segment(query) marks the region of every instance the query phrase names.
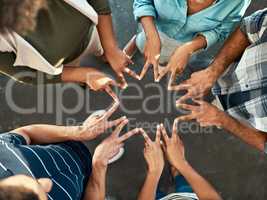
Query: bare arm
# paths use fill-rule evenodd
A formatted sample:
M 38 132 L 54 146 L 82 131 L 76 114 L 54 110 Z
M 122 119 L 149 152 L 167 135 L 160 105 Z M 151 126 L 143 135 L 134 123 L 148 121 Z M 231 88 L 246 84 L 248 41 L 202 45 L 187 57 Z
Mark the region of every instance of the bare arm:
M 179 107 L 188 110 L 192 113 L 184 116 L 182 116 L 177 118 L 178 120 L 183 121 L 195 120 L 200 123 L 201 126 L 214 126 L 223 128 L 236 136 L 240 138 L 247 143 L 255 147 L 261 151 L 263 151 L 267 140 L 267 134 L 259 131 L 252 127 L 250 127 L 237 120 L 233 118 L 228 114 L 220 110 L 216 107 L 207 102 L 200 100 L 193 100 L 200 105 L 196 106 L 185 104 L 179 104 Z
M 175 166 L 184 177 L 191 186 L 193 190 L 196 194 L 200 200 L 222 200 L 222 198 L 220 196 L 212 186 L 200 175 L 190 166 L 190 164 L 185 161 L 183 162 L 181 162 Z
M 99 15 L 99 22 L 97 26 L 97 27 L 101 42 L 102 45 L 106 56 L 108 57 L 113 54 L 114 49 L 118 49 L 118 47 L 112 24 L 112 19 L 111 15 Z
M 106 178 L 107 166 L 103 166 L 102 164 L 93 163 L 92 172 L 88 183 L 86 188 L 85 193 L 84 200 L 104 200 L 105 198 L 106 188 L 105 187 L 106 182 Z
M 166 130 L 162 124 L 161 128 L 161 132 L 163 137 L 163 148 L 167 158 L 172 166 L 174 167 L 181 173 L 191 186 L 193 190 L 197 195 L 200 200 L 223 200 L 220 196 L 212 186 L 201 176 L 190 166 L 186 160 L 185 155 L 185 151 L 184 146 L 182 141 L 177 133 L 178 129 L 177 128 L 178 119 L 176 119 L 173 126 L 172 136 L 170 138 L 168 135 Z
M 267 136 L 266 133 L 264 133 L 255 129 L 255 128 L 247 126 L 241 122 L 238 121 L 225 113 L 222 113 L 226 116 L 222 118 L 222 127 L 241 139 L 248 144 L 253 146 L 263 152 L 265 147 L 265 144 L 267 140 Z
M 157 37 L 159 37 L 158 32 L 155 25 L 154 21 L 154 17 L 150 16 L 145 16 L 140 19 L 140 21 L 142 25 L 147 38 L 147 39 Z
M 144 156 L 148 166 L 148 170 L 146 179 L 137 199 L 140 200 L 152 200 L 156 199 L 156 194 L 157 186 L 161 176 L 164 166 L 164 158 L 160 142 L 160 132 L 159 125 L 157 128 L 156 137 L 155 141 L 152 141 L 147 134 L 142 128 L 141 130 L 142 134 L 145 140 Z
M 250 44 L 250 43 L 246 35 L 238 28 L 227 40 L 224 46 L 216 57 L 212 64 L 209 67 L 210 71 L 213 71 L 213 73 L 217 80 L 224 72 L 230 65 L 232 63 L 242 56 L 245 50 Z
M 87 78 L 86 74 L 95 71 L 95 69 L 86 67 L 72 67 L 66 66 L 68 67 L 64 67 L 61 77 L 62 79 L 62 81 L 67 82 L 81 83 L 85 83 L 87 79 Z
M 75 139 L 75 134 L 77 137 L 81 131 L 80 127 L 78 126 L 72 126 L 68 127 L 64 126 L 46 125 L 41 125 L 35 124 L 37 125 L 33 125 L 25 126 L 14 130 L 10 132 L 12 132 L 22 135 L 26 140 L 28 144 L 45 144 L 61 142 L 77 139 L 76 137 Z
M 155 196 L 158 184 L 160 178 L 161 177 L 152 173 L 148 173 L 146 177 L 145 181 L 141 190 L 138 197 L 138 200 L 152 200 L 156 199 L 156 196 Z
M 109 119 L 111 116 L 117 109 L 119 105 L 118 103 L 114 103 L 112 107 L 107 111 L 100 116 L 89 116 L 84 122 L 81 126 L 66 126 L 44 125 L 40 124 L 25 126 L 14 130 L 10 132 L 12 132 L 22 135 L 26 140 L 28 144 L 45 144 L 62 142 L 71 140 L 80 141 L 86 141 L 94 139 L 104 132 L 108 129 L 116 126 L 126 119 L 126 117 L 122 117 L 111 121 Z

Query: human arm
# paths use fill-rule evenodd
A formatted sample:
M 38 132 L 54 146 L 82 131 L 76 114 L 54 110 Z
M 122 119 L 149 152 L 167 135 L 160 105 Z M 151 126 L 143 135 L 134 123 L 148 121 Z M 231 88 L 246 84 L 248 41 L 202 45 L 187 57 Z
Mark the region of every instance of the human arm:
M 115 101 L 118 101 L 118 98 L 111 88 L 111 86 L 117 86 L 118 84 L 114 80 L 110 78 L 105 74 L 97 70 L 92 68 L 80 67 L 65 67 L 63 70 L 62 76 L 61 77 L 62 81 L 67 82 L 79 83 L 83 83 L 89 86 L 89 88 L 95 91 L 98 91 L 103 90 L 109 94 Z
M 107 60 L 110 64 L 112 68 L 117 75 L 120 85 L 123 89 L 127 87 L 127 83 L 123 74 L 126 73 L 136 79 L 139 79 L 139 77 L 134 71 L 129 68 L 128 69 L 129 64 L 134 64 L 131 60 L 118 46 L 113 29 L 112 23 L 112 19 L 111 15 L 105 15 L 99 15 L 99 22 L 97 26 L 98 32 L 100 37 L 101 43 L 103 47 L 105 56 Z
M 194 170 L 186 160 L 185 155 L 185 151 L 183 143 L 179 136 L 177 132 L 177 126 L 178 120 L 175 120 L 174 125 L 173 123 L 173 128 L 171 137 L 169 137 L 166 130 L 162 124 L 160 128 L 160 129 L 163 140 L 163 148 L 166 156 L 171 165 L 178 170 L 180 174 L 184 176 L 184 177 L 190 185 L 200 200 L 223 200 L 213 187 L 209 184 L 207 180 L 206 180 Z
M 190 59 L 192 54 L 197 51 L 206 47 L 207 43 L 205 37 L 201 35 L 196 36 L 192 41 L 187 42 L 181 46 L 180 46 L 175 50 L 170 59 L 167 66 L 162 70 L 159 73 L 159 75 L 158 80 L 159 80 L 169 72 L 171 73 L 170 79 L 168 85 L 168 89 L 170 90 L 174 90 L 176 86 L 172 84 L 175 83 L 175 82 L 177 74 L 181 74 L 184 70 Z
M 160 139 L 160 131 L 158 126 L 157 129 L 156 137 L 155 141 L 152 141 L 144 130 L 141 129 L 142 134 L 145 140 L 144 156 L 148 166 L 147 175 L 145 181 L 141 190 L 138 196 L 138 200 L 152 200 L 156 199 L 156 192 L 158 184 L 159 181 L 164 167 L 164 160 L 163 153 L 161 148 Z
M 158 67 L 158 63 L 160 55 L 161 49 L 161 43 L 159 35 L 154 22 L 157 16 L 156 11 L 153 0 L 134 0 L 133 8 L 134 12 L 134 16 L 137 21 L 141 23 L 146 36 L 146 41 L 144 50 L 145 64 L 140 75 L 140 79 L 142 79 L 145 75 L 151 65 L 153 65 L 154 75 L 154 80 L 156 81 L 158 77 L 159 68 Z
M 126 119 L 126 117 L 122 117 L 118 119 L 111 121 L 108 120 L 111 116 L 117 109 L 119 104 L 115 102 L 112 107 L 107 111 L 99 116 L 91 116 L 85 120 L 83 124 L 79 126 L 63 126 L 47 125 L 39 124 L 26 126 L 16 129 L 10 132 L 16 133 L 24 137 L 28 144 L 45 144 L 62 142 L 71 140 L 78 141 L 86 141 L 94 139 L 104 132 L 109 128 L 116 126 Z
M 120 133 L 123 128 L 128 122 L 128 120 L 123 120 L 117 127 L 112 134 L 99 145 L 97 147 L 94 154 L 92 162 L 92 173 L 87 184 L 87 186 L 85 190 L 85 195 L 83 199 L 84 200 L 103 200 L 105 199 L 106 187 L 106 174 L 108 165 L 108 161 L 118 153 L 120 149 L 124 144 L 124 140 L 125 141 L 131 137 L 139 132 L 139 129 L 134 129 L 125 134 L 121 136 L 119 136 Z
M 201 126 L 215 126 L 220 127 L 228 131 L 248 144 L 255 147 L 260 151 L 264 151 L 264 148 L 267 141 L 267 137 L 266 133 L 259 131 L 254 128 L 247 125 L 233 118 L 226 113 L 220 110 L 216 107 L 208 103 L 209 102 L 194 100 L 198 105 L 179 104 L 178 107 L 191 111 L 191 114 L 179 117 L 178 119 L 182 121 L 195 120 L 200 123 Z
M 193 73 L 190 78 L 179 85 L 173 87 L 173 89 L 178 91 L 182 90 L 186 90 L 188 92 L 184 96 L 179 99 L 178 103 L 190 98 L 200 98 L 204 96 L 208 93 L 219 78 L 227 69 L 230 65 L 232 63 L 240 58 L 245 50 L 250 44 L 248 39 L 246 35 L 238 28 L 227 40 L 224 46 L 220 51 L 210 66 L 205 69 L 198 72 Z
M 153 66 L 154 74 L 154 78 L 155 82 L 158 79 L 159 67 L 158 67 L 161 50 L 161 44 L 160 37 L 155 25 L 154 21 L 154 17 L 150 16 L 144 16 L 140 18 L 140 21 L 143 27 L 146 36 L 146 40 L 144 49 L 144 53 L 145 63 L 141 72 L 140 76 L 141 80 L 145 75 L 151 65 Z

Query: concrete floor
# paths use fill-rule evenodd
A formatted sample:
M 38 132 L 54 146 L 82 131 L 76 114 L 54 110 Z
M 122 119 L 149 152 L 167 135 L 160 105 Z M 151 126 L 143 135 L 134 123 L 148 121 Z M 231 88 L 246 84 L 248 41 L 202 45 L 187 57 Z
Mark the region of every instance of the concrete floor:
M 187 157 L 191 164 L 204 176 L 210 181 L 226 200 L 262 200 L 267 198 L 267 176 L 264 171 L 267 170 L 267 161 L 266 157 L 223 130 L 213 129 L 201 129 L 194 123 L 187 124 L 193 131 L 188 128 L 181 131 L 181 136 L 185 144 Z M 78 87 L 74 90 L 69 88 L 75 85 L 60 85 L 48 86 L 44 88 L 38 88 L 19 84 L 15 84 L 11 94 L 7 89 L 8 79 L 2 75 L 0 78 L 0 118 L 1 122 L 0 131 L 7 131 L 23 125 L 35 123 L 66 124 L 71 125 L 83 121 L 92 111 L 105 108 L 111 103 L 111 99 L 105 94 L 85 91 Z M 126 152 L 122 159 L 109 167 L 108 176 L 108 194 L 116 197 L 122 200 L 135 200 L 145 176 L 145 164 L 142 153 L 143 147 L 143 140 L 141 136 L 137 136 L 126 142 Z M 149 122 L 147 123 L 159 122 L 172 123 L 170 122 L 181 113 L 174 107 L 172 99 L 175 94 L 170 94 L 165 89 L 161 95 L 157 89 L 146 88 L 145 84 L 152 83 L 152 74 L 148 73 L 144 80 L 138 82 L 132 79 L 127 79 L 133 84 L 138 84 L 144 93 L 144 98 L 154 95 L 160 95 L 164 98 L 149 100 L 149 108 L 152 109 L 161 104 L 165 111 L 152 114 L 146 114 L 143 109 L 140 114 L 127 114 L 131 121 L 131 127 L 138 123 Z M 115 29 L 121 46 L 123 46 L 135 32 L 136 28 L 136 24 L 133 19 L 132 12 L 132 0 L 111 0 L 111 4 L 113 11 Z M 141 107 L 144 102 L 140 99 L 135 99 L 122 99 L 122 105 L 129 109 L 136 109 Z M 99 66 L 107 73 L 112 74 L 105 65 L 98 60 L 89 57 L 84 63 L 93 66 Z M 248 12 L 249 14 L 254 10 L 266 7 L 267 0 L 254 0 Z M 170 182 L 168 176 L 168 169 L 164 174 L 161 186 L 165 191 L 170 189 Z M 38 108 L 29 110 L 24 114 L 15 109 L 12 103 L 28 108 Z M 135 66 L 138 72 L 143 64 L 142 58 L 139 54 L 135 59 Z M 86 143 L 92 152 L 101 139 Z M 125 95 L 136 95 L 136 89 L 130 88 L 122 93 Z M 78 105 L 72 112 L 64 111 L 66 107 L 73 108 Z M 114 117 L 126 114 L 120 109 Z M 167 84 L 164 79 L 160 84 L 164 89 Z M 13 95 L 13 98 L 9 99 L 9 95 Z M 151 132 L 151 128 L 147 128 L 147 131 Z M 166 109 L 170 104 L 170 110 Z

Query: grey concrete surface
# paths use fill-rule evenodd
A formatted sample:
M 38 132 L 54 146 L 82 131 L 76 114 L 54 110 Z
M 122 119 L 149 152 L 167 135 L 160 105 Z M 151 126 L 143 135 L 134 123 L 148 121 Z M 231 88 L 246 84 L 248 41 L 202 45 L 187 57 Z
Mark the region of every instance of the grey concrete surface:
M 262 200 L 267 199 L 267 176 L 264 171 L 267 170 L 267 161 L 266 157 L 225 131 L 216 129 L 200 129 L 196 123 L 185 124 L 187 128 L 181 128 L 181 136 L 185 144 L 186 150 L 186 155 L 191 164 L 205 177 L 210 181 L 226 200 Z M 16 83 L 13 86 L 7 85 L 11 83 L 6 77 L 1 75 L 0 78 L 0 131 L 7 131 L 19 126 L 35 123 L 66 124 L 70 125 L 83 121 L 92 111 L 100 109 L 106 108 L 111 104 L 111 99 L 103 93 L 98 93 L 85 91 L 78 86 L 70 85 L 57 85 L 39 88 Z M 175 94 L 171 93 L 164 89 L 162 94 L 156 86 L 152 87 L 152 76 L 151 71 L 142 81 L 138 82 L 128 77 L 130 83 L 139 85 L 142 89 L 144 96 L 138 99 L 132 97 L 128 99 L 122 98 L 122 105 L 120 109 L 116 114 L 114 118 L 120 115 L 127 115 L 131 120 L 130 124 L 132 127 L 145 121 L 151 125 L 154 122 L 165 122 L 165 124 L 171 123 L 176 116 L 180 115 L 180 111 L 175 109 L 174 102 Z M 122 200 L 134 200 L 143 182 L 145 176 L 146 168 L 142 153 L 143 147 L 143 140 L 141 136 L 136 136 L 125 143 L 126 151 L 122 159 L 110 166 L 108 171 L 107 188 L 108 194 L 112 195 Z M 111 0 L 115 28 L 120 46 L 123 46 L 136 31 L 136 24 L 133 19 L 132 10 L 132 0 Z M 155 110 L 159 104 L 164 108 L 163 111 L 159 111 L 152 114 L 146 114 L 142 108 L 139 114 L 131 114 L 125 113 L 123 107 L 133 110 L 141 107 L 146 103 L 151 110 Z M 105 64 L 94 58 L 89 58 L 83 63 L 92 66 L 97 67 L 112 75 L 112 73 Z M 166 168 L 161 184 L 161 188 L 166 191 L 171 190 L 171 184 L 168 171 Z M 248 14 L 255 10 L 263 8 L 267 6 L 267 0 L 254 0 L 248 12 Z M 137 55 L 134 59 L 135 63 L 135 70 L 140 71 L 143 61 L 141 56 Z M 121 93 L 125 96 L 129 95 L 133 96 L 138 94 L 138 91 L 132 87 Z M 102 138 L 91 142 L 86 142 L 92 153 L 95 147 L 105 135 Z M 158 95 L 162 98 L 151 99 L 147 102 L 142 101 L 153 95 Z M 24 108 L 28 108 L 27 112 L 20 110 L 13 105 L 15 104 Z M 160 84 L 161 88 L 166 88 L 166 80 L 162 80 Z M 153 135 L 153 131 L 151 127 L 146 129 Z M 72 112 L 68 112 L 66 108 L 73 108 Z M 76 90 L 70 88 L 74 86 Z

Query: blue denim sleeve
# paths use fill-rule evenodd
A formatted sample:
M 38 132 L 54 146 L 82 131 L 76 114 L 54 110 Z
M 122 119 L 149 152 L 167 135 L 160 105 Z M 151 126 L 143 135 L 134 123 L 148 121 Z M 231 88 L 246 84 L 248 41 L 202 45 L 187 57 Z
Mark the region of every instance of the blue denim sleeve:
M 156 18 L 156 12 L 153 0 L 134 0 L 133 6 L 134 16 L 136 20 L 139 20 L 140 17 L 147 16 L 151 16 L 155 18 Z

